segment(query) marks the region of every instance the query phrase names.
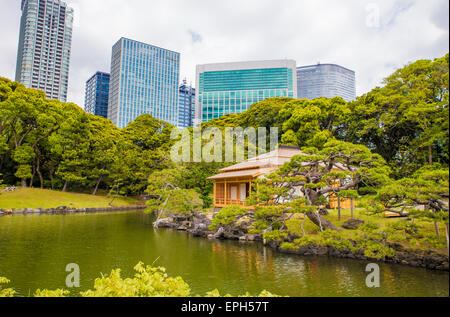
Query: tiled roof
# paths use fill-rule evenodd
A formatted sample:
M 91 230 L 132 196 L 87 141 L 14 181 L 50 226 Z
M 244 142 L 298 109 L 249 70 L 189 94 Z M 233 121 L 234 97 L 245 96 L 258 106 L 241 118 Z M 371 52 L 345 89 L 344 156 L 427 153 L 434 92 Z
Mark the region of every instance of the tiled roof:
M 255 178 L 262 175 L 272 172 L 276 170 L 276 168 L 265 168 L 261 169 L 255 169 L 243 170 L 239 171 L 227 172 L 216 175 L 209 178 L 207 179 L 214 180 L 224 179 L 237 178 L 241 178 L 248 177 Z
M 266 167 L 279 167 L 290 161 L 294 156 L 303 154 L 298 148 L 282 146 L 280 146 L 277 150 L 270 152 L 229 167 L 220 170 L 221 173 L 227 172 L 243 170 L 252 169 L 258 169 Z

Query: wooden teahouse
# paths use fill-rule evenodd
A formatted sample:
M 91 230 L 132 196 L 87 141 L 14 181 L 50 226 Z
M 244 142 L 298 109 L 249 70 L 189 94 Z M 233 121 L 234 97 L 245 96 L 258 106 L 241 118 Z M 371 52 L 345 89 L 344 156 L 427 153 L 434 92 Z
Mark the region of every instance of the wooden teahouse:
M 207 178 L 214 181 L 214 208 L 221 208 L 232 205 L 240 205 L 245 208 L 252 209 L 255 207 L 245 205 L 247 197 L 249 197 L 252 187 L 257 179 L 262 178 L 266 175 L 277 170 L 292 159 L 295 156 L 303 154 L 298 147 L 284 146 L 282 145 L 276 150 L 245 161 L 241 163 L 219 170 L 220 174 Z M 329 204 L 331 209 L 338 208 L 337 198 L 329 197 Z M 350 208 L 350 200 L 340 199 L 341 208 Z

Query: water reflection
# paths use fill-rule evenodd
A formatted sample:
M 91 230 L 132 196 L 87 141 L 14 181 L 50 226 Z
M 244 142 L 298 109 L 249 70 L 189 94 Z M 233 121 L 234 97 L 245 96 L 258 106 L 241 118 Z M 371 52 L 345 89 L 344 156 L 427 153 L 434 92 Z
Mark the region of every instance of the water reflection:
M 121 267 L 125 276 L 133 274 L 133 267 L 138 261 L 167 267 L 168 274 L 181 276 L 190 284 L 194 294 L 203 294 L 217 287 L 222 293 L 240 294 L 246 291 L 255 294 L 264 289 L 281 295 L 296 296 L 448 296 L 448 273 L 431 271 L 403 266 L 381 264 L 381 289 L 368 289 L 365 284 L 367 262 L 323 257 L 302 257 L 277 253 L 259 244 L 233 241 L 213 241 L 170 230 L 155 230 L 152 225 L 154 218 L 141 212 L 126 213 L 54 216 L 8 217 L 0 218 L 0 276 L 6 276 L 12 281 L 12 285 L 23 295 L 28 295 L 38 288 L 63 288 L 66 275 L 65 269 L 66 263 L 79 263 L 81 270 L 82 290 L 92 287 L 94 279 L 102 273 L 109 273 L 112 269 Z

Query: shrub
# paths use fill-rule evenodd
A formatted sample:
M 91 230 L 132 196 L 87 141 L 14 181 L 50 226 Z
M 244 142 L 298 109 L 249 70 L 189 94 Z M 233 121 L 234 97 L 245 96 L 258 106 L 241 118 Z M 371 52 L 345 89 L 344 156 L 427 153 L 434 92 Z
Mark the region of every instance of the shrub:
M 137 272 L 133 278 L 127 278 L 123 279 L 120 274 L 120 269 L 113 270 L 110 275 L 104 276 L 95 280 L 94 285 L 94 289 L 79 293 L 83 297 L 186 297 L 191 296 L 190 286 L 180 277 L 170 277 L 165 273 L 165 269 L 161 267 L 154 268 L 150 266 L 146 266 L 141 262 L 136 265 L 135 270 Z M 66 290 L 59 290 L 37 290 L 34 295 L 36 297 L 64 297 L 69 296 L 70 292 Z M 0 297 L 11 297 L 16 293 L 11 289 L 2 290 L 0 286 Z M 279 296 L 264 290 L 257 297 L 277 297 Z M 216 289 L 206 294 L 206 297 L 220 297 L 220 292 Z M 10 282 L 5 278 L 0 278 L 0 284 L 6 284 Z M 255 297 L 246 292 L 245 294 L 237 297 Z M 231 297 L 231 295 L 226 295 L 223 297 Z
M 220 212 L 214 217 L 212 221 L 212 225 L 208 227 L 212 230 L 216 230 L 219 226 L 228 225 L 235 221 L 236 221 L 237 217 L 240 216 L 244 215 L 247 211 L 245 209 L 241 207 L 236 205 L 231 205 L 233 206 L 228 206 L 220 210 Z
M 290 250 L 295 251 L 299 249 L 299 245 L 298 247 L 295 243 L 285 242 L 280 245 L 280 247 L 281 249 L 286 250 Z
M 317 241 L 312 237 L 306 235 L 301 238 L 294 240 L 295 245 L 299 247 L 302 246 L 307 246 L 317 244 Z
M 53 291 L 49 290 L 42 290 L 38 289 L 35 293 L 34 296 L 37 297 L 65 297 L 69 295 L 70 293 L 69 291 L 65 290 L 58 289 Z
M 15 295 L 15 291 L 12 289 L 11 288 L 5 289 L 2 288 L 2 284 L 9 284 L 10 281 L 7 279 L 3 277 L 0 277 L 0 297 L 12 297 Z
M 360 230 L 366 233 L 372 233 L 380 228 L 381 227 L 377 224 L 372 222 L 368 222 L 360 226 L 359 230 Z
M 257 219 L 271 219 L 282 216 L 285 209 L 285 207 L 281 206 L 267 206 L 263 207 L 257 207 L 256 210 L 254 217 Z
M 286 232 L 282 232 L 278 230 L 275 230 L 271 231 L 264 233 L 263 238 L 268 241 L 275 241 L 280 242 L 287 238 L 287 234 Z
M 259 220 L 253 223 L 251 228 L 249 228 L 248 232 L 251 234 L 260 234 L 270 226 L 270 224 L 268 221 L 264 220 Z
M 158 267 L 157 268 L 146 266 L 141 262 L 136 265 L 135 270 L 137 272 L 133 278 L 122 279 L 119 269 L 113 270 L 109 276 L 99 278 L 94 281 L 94 289 L 80 293 L 84 297 L 186 297 L 190 295 L 190 289 L 188 284 L 180 277 L 171 278 L 167 275 L 164 268 Z

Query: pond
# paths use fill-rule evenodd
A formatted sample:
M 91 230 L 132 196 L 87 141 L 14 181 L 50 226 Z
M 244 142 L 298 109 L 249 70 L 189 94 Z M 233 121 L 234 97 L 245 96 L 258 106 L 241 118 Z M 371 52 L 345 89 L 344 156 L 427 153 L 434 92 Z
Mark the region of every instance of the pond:
M 365 269 L 368 262 L 353 260 L 322 257 L 305 257 L 281 254 L 259 244 L 233 241 L 218 241 L 192 237 L 186 233 L 152 228 L 153 216 L 137 210 L 136 212 L 64 215 L 14 216 L 0 217 L 0 275 L 11 280 L 10 286 L 14 288 L 20 296 L 31 296 L 37 288 L 46 289 L 66 288 L 65 283 L 67 273 L 65 269 L 67 264 L 76 262 L 81 268 L 81 288 L 71 290 L 71 294 L 76 297 L 80 291 L 92 288 L 95 279 L 103 273 L 108 275 L 112 269 L 121 268 L 123 276 L 129 277 L 134 273 L 133 268 L 139 261 L 166 267 L 168 274 L 181 276 L 191 287 L 193 294 L 203 294 L 217 288 L 221 293 L 237 295 L 247 292 L 257 294 L 263 290 L 286 296 L 449 296 L 449 272 L 439 272 L 399 265 L 380 264 L 381 288 L 368 288 L 365 282 L 367 275 Z

